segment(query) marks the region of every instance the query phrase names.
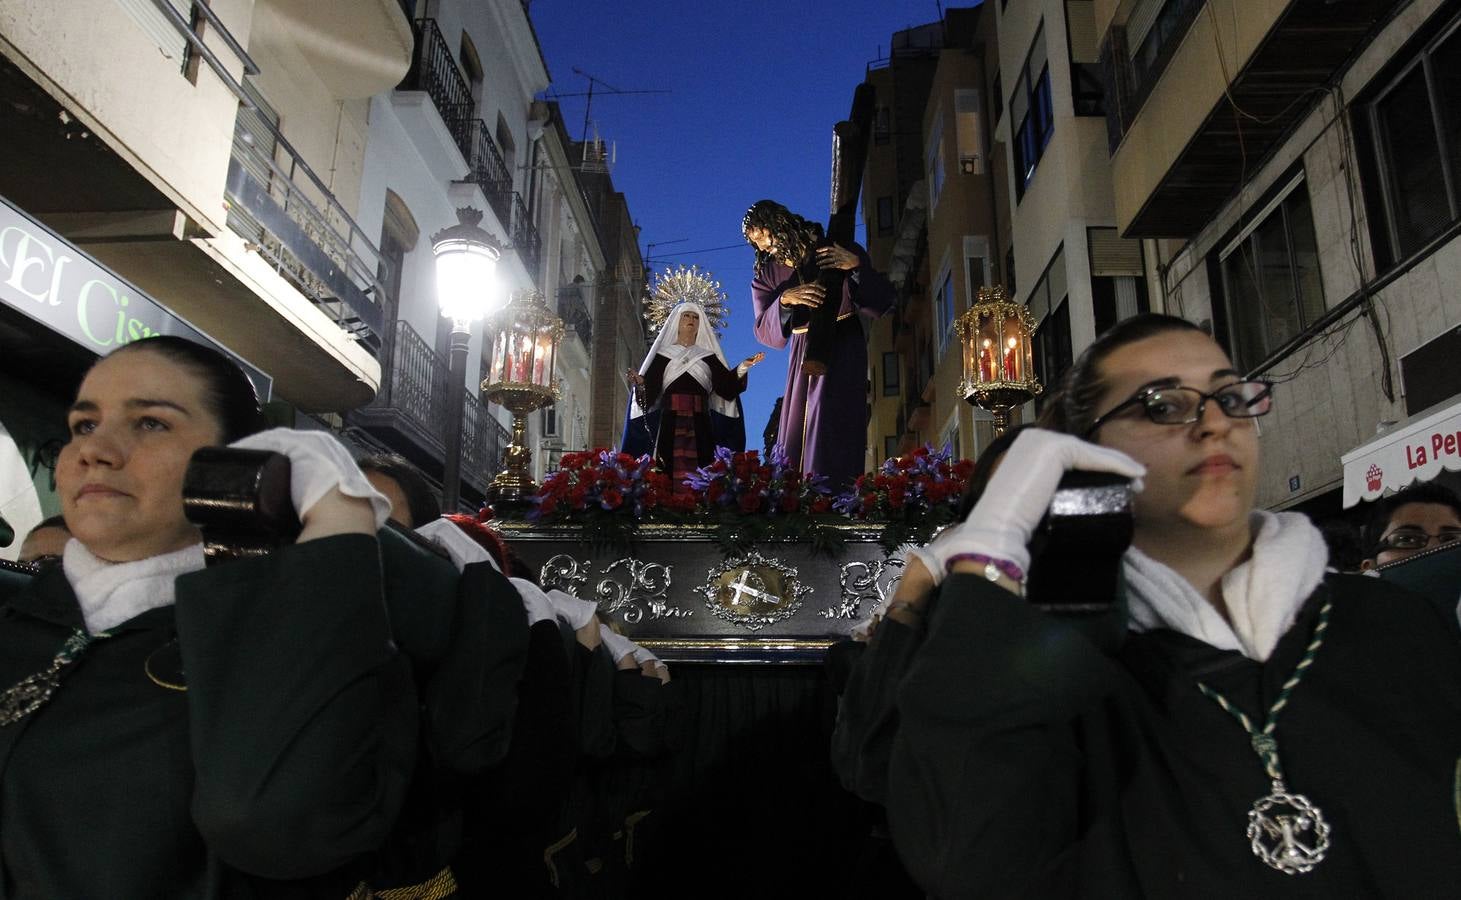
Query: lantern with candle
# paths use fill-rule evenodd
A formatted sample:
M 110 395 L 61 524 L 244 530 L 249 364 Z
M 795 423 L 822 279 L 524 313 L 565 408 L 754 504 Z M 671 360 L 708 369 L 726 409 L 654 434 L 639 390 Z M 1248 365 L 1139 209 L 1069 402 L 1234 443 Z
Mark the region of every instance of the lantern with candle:
M 1034 374 L 1032 353 L 1034 322 L 1026 306 L 1008 300 L 1002 286 L 980 288 L 975 303 L 956 320 L 955 328 L 963 346 L 964 376 L 961 389 L 967 402 L 993 413 L 995 434 L 1001 434 L 1010 424 L 1010 411 L 1042 394 L 1043 388 Z
M 556 354 L 564 332 L 563 323 L 548 307 L 541 291 L 529 290 L 516 294 L 504 308 L 488 320 L 488 334 L 492 340 L 493 351 L 487 377 L 480 386 L 486 398 L 507 408 L 514 415 L 510 444 L 504 455 L 504 467 L 495 478 L 489 491 L 494 507 L 524 506 L 537 490 L 530 474 L 531 452 L 526 439 L 526 416 L 535 410 L 556 403 L 559 387 L 553 376 Z

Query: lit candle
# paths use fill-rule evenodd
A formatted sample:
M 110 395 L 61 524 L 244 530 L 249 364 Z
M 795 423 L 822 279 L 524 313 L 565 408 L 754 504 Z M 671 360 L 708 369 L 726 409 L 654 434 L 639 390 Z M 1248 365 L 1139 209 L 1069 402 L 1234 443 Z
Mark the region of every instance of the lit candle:
M 1004 358 L 1004 363 L 1005 379 L 1009 381 L 1014 381 L 1018 380 L 1017 368 L 1016 349 L 1018 342 L 1016 338 L 1010 337 L 1007 342 L 1007 348 Z

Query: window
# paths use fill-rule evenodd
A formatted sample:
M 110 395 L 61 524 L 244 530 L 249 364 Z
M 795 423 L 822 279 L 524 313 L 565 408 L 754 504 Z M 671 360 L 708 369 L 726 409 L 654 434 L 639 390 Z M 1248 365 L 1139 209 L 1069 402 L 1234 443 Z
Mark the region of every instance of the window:
M 1121 321 L 1148 310 L 1148 303 L 1141 241 L 1121 238 L 1116 228 L 1092 227 L 1087 229 L 1095 333 L 1099 335 Z
M 1415 54 L 1397 54 L 1397 58 L 1414 60 L 1381 86 L 1376 95 L 1361 106 L 1357 141 L 1366 159 L 1366 187 L 1372 213 L 1372 231 L 1379 264 L 1387 269 L 1414 253 L 1461 217 L 1461 116 L 1455 112 L 1461 108 L 1461 18 L 1457 18 Z
M 900 392 L 900 364 L 898 352 L 883 352 L 882 357 L 883 376 L 882 381 L 882 397 L 897 397 Z
M 893 210 L 893 198 L 889 196 L 877 197 L 877 236 L 887 236 L 893 234 L 895 225 Z
M 473 114 L 479 106 L 481 99 L 484 80 L 484 69 L 479 55 L 472 40 L 465 30 L 461 33 L 459 56 L 469 85 L 473 103 Z
M 1312 215 L 1302 171 L 1286 183 L 1217 254 L 1231 348 L 1239 369 L 1251 370 L 1324 314 L 1324 303 Z
M 939 448 L 948 448 L 952 454 L 955 460 L 961 457 L 959 424 L 957 409 L 950 417 L 943 430 L 938 443 Z
M 1093 0 L 1065 0 L 1068 47 L 1072 84 L 1073 113 L 1078 116 L 1105 116 L 1104 93 L 1099 63 L 1099 38 L 1096 26 Z
M 889 142 L 891 135 L 891 113 L 889 107 L 885 105 L 879 105 L 876 111 L 874 129 L 874 144 L 883 145 Z
M 1010 100 L 1009 106 L 1013 131 L 1012 152 L 1014 156 L 1014 178 L 1017 198 L 1021 198 L 1025 190 L 1033 178 L 1040 159 L 1053 134 L 1054 126 L 1052 99 L 1046 47 L 1042 23 L 1037 32 Z
M 884 437 L 883 448 L 883 454 L 885 459 L 897 458 L 898 452 L 899 435 L 888 435 Z
M 403 270 L 406 256 L 415 246 L 419 238 L 419 227 L 403 200 L 393 191 L 387 188 L 380 246 L 382 259 L 381 270 L 378 275 L 384 287 L 385 296 L 381 299 L 385 320 L 388 326 L 395 320 L 400 298 Z
M 495 134 L 503 160 L 507 162 L 510 167 L 514 165 L 516 160 L 515 151 L 515 142 L 510 127 L 503 116 L 499 111 L 497 118 Z
M 979 92 L 975 90 L 955 90 L 956 137 L 960 172 L 964 174 L 983 174 L 985 170 L 985 151 L 983 139 L 982 104 Z
M 547 437 L 556 437 L 558 433 L 558 425 L 555 405 L 549 405 L 542 410 L 542 436 Z
M 995 122 L 997 123 L 1004 113 L 1004 103 L 1001 74 L 997 71 L 993 75 L 992 90 L 993 103 Z
M 966 235 L 963 239 L 963 252 L 966 282 L 966 301 L 969 306 L 977 299 L 979 288 L 990 286 L 989 240 L 986 236 Z
M 948 338 L 953 329 L 953 324 L 956 313 L 952 273 L 946 270 L 935 298 L 936 330 L 938 351 L 941 356 L 947 344 Z
M 942 114 L 940 109 L 934 116 L 934 123 L 929 136 L 926 164 L 926 177 L 929 195 L 929 215 L 932 216 L 937 204 L 945 179 Z
M 1066 266 L 1063 244 L 1055 253 L 1029 295 L 1026 302 L 1036 323 L 1034 356 L 1037 376 L 1046 388 L 1041 404 L 1050 396 L 1058 380 L 1074 359 L 1070 328 Z
M 1068 301 L 1063 301 L 1040 324 L 1036 332 L 1035 360 L 1037 375 L 1046 389 L 1041 399 L 1046 401 L 1053 393 L 1056 385 L 1073 361 Z

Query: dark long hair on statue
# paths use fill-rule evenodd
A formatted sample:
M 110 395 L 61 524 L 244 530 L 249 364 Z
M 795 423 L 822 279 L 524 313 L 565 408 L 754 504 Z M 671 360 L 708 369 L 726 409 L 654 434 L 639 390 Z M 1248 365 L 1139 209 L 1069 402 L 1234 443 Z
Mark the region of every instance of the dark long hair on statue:
M 773 200 L 763 199 L 752 205 L 743 218 L 743 238 L 751 228 L 763 228 L 770 232 L 774 242 L 774 256 L 779 260 L 785 260 L 794 265 L 801 263 L 815 245 L 823 239 L 825 233 L 822 225 L 805 219 Z M 755 259 L 755 267 L 761 270 L 772 258 L 773 254 L 757 249 Z

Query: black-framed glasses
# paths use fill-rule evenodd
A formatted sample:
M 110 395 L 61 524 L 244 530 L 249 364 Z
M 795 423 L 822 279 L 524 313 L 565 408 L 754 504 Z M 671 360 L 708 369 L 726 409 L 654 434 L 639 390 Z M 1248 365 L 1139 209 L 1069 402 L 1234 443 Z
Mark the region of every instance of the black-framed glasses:
M 1461 540 L 1461 529 L 1442 528 L 1438 534 L 1433 535 L 1418 529 L 1402 528 L 1386 536 L 1379 541 L 1376 552 L 1392 550 L 1415 551 L 1425 549 L 1433 542 L 1442 545 Z
M 1096 419 L 1083 435 L 1088 439 L 1100 427 L 1117 414 L 1133 406 L 1140 406 L 1149 420 L 1161 425 L 1185 425 L 1200 421 L 1205 411 L 1206 403 L 1210 400 L 1216 401 L 1222 412 L 1230 418 L 1255 418 L 1267 414 L 1272 408 L 1272 383 L 1265 380 L 1245 380 L 1226 385 L 1208 394 L 1195 388 L 1179 386 L 1144 387 L 1134 395 Z

